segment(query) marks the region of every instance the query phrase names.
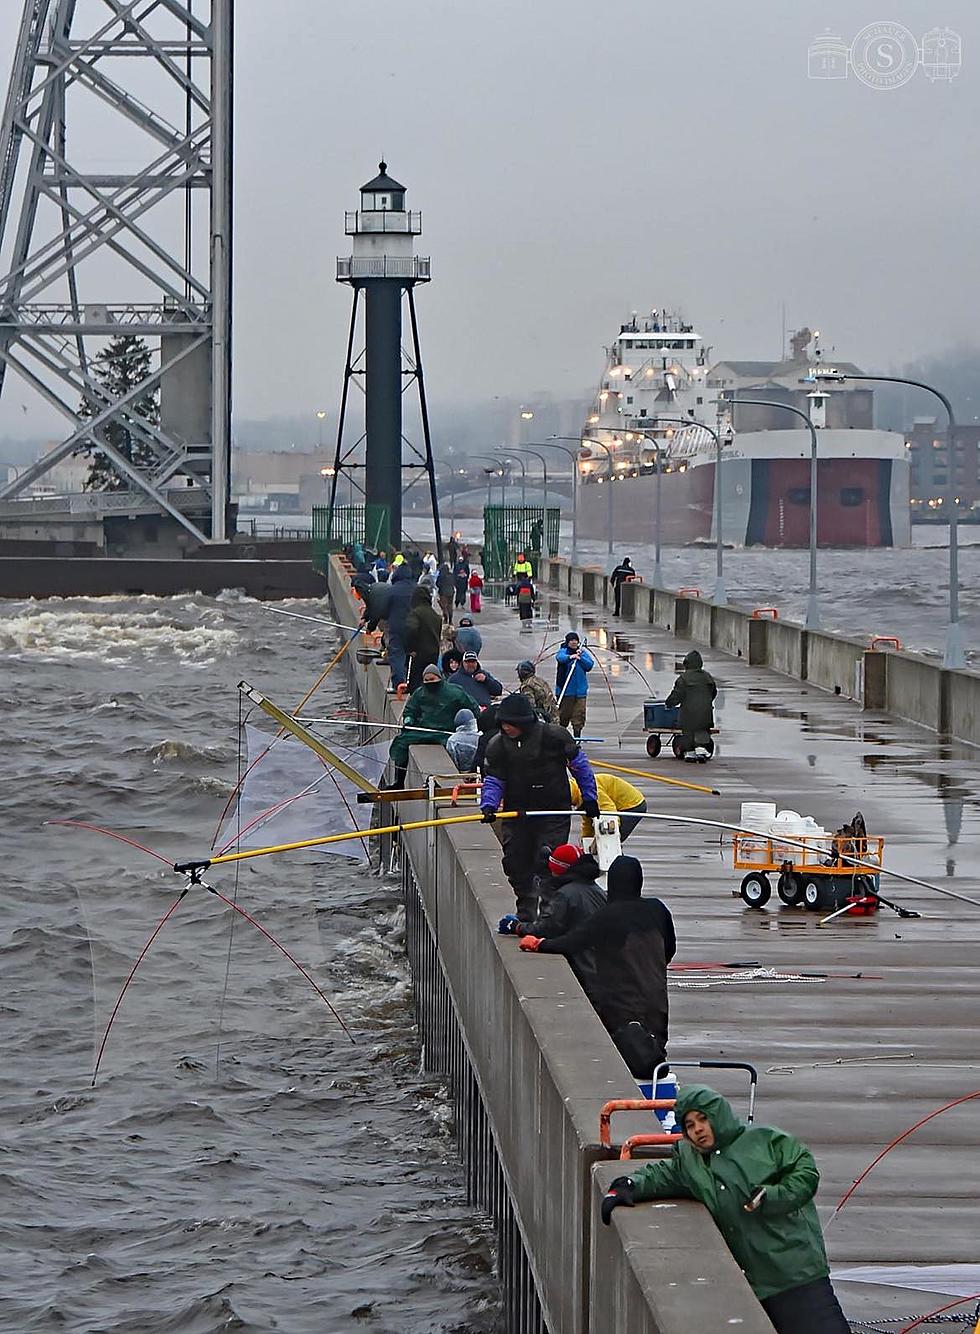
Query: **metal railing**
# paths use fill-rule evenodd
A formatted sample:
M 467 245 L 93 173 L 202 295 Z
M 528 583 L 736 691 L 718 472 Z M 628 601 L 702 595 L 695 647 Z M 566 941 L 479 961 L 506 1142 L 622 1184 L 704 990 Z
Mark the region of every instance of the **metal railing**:
M 373 211 L 357 210 L 345 212 L 345 232 L 349 235 L 372 233 L 386 233 L 420 235 L 422 230 L 422 211 Z
M 415 281 L 428 281 L 430 277 L 430 258 L 426 256 L 411 256 L 403 257 L 386 255 L 373 257 L 338 257 L 336 277 L 338 281 L 377 278 L 397 278 Z

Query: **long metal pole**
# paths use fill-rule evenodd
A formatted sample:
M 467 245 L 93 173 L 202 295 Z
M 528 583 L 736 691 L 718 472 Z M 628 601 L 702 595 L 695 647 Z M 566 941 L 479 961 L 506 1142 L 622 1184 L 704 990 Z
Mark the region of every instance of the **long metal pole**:
M 225 542 L 231 488 L 232 294 L 234 0 L 214 0 L 212 8 L 211 116 L 212 121 L 211 262 L 212 339 L 211 477 L 212 503 L 210 540 L 214 543 Z
M 942 391 L 923 382 L 903 377 L 863 374 L 833 374 L 829 372 L 823 376 L 819 372 L 812 377 L 815 382 L 823 380 L 838 382 L 849 380 L 895 383 L 918 388 L 932 395 L 942 403 L 947 416 L 947 503 L 949 511 L 949 593 L 948 597 L 949 615 L 943 666 L 948 669 L 961 669 L 967 666 L 959 618 L 958 594 L 959 588 L 958 565 L 958 501 L 956 479 L 955 431 L 956 427 L 953 409 L 949 399 Z
M 607 554 L 611 555 L 613 551 L 613 520 L 614 516 L 613 505 L 613 488 L 614 478 L 612 449 L 601 442 L 589 439 L 588 443 L 597 445 L 605 451 L 607 458 L 607 472 L 606 481 L 609 487 L 607 498 Z
M 818 630 L 820 626 L 817 575 L 817 537 L 818 499 L 817 495 L 818 457 L 817 433 L 811 418 L 803 409 L 779 401 L 737 397 L 737 391 L 727 391 L 727 399 L 733 404 L 744 404 L 777 408 L 790 412 L 803 420 L 809 429 L 811 445 L 810 479 L 809 570 L 809 586 L 805 625 L 807 629 Z
M 727 592 L 724 579 L 723 564 L 723 536 L 722 471 L 723 461 L 721 436 L 719 432 L 704 422 L 694 418 L 659 418 L 659 420 L 703 429 L 714 439 L 716 460 L 715 491 L 716 563 L 716 582 L 713 601 L 718 605 L 724 605 L 727 601 Z M 638 432 L 643 438 L 656 442 L 656 438 L 644 432 Z
M 577 522 L 579 474 L 577 453 L 560 444 L 556 443 L 557 440 L 565 440 L 574 441 L 581 445 L 580 437 L 557 436 L 543 442 L 533 442 L 543 448 L 554 448 L 560 450 L 570 458 L 572 466 L 572 499 L 573 503 L 572 520 L 572 565 L 577 564 L 578 556 L 578 526 Z
M 655 555 L 655 563 L 653 577 L 653 584 L 655 589 L 663 588 L 662 573 L 662 474 L 663 470 L 662 447 L 658 442 L 656 449 L 656 484 L 655 507 L 656 534 Z

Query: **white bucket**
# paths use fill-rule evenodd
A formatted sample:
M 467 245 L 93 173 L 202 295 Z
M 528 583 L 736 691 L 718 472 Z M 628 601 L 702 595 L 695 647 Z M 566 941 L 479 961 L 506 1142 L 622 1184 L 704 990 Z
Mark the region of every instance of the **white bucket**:
M 741 803 L 740 816 L 740 825 L 744 828 L 762 831 L 767 830 L 770 824 L 776 817 L 776 805 L 772 802 L 762 802 L 748 801 Z
M 777 840 L 782 837 L 799 840 L 807 834 L 807 822 L 799 813 L 789 810 L 779 811 L 775 819 L 770 822 L 770 831 L 774 840 Z M 773 851 L 775 860 L 801 861 L 803 857 L 803 848 L 796 843 L 782 843 L 774 841 Z

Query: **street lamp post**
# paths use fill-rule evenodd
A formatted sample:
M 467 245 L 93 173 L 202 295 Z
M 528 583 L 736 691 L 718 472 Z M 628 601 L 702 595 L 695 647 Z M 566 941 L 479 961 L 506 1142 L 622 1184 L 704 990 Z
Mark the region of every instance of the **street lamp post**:
M 572 470 L 572 565 L 576 564 L 578 559 L 577 542 L 578 477 L 578 457 L 576 452 L 552 440 L 542 442 L 538 441 L 533 442 L 538 448 L 550 448 L 558 450 L 568 456 L 571 462 Z M 579 439 L 575 437 L 561 437 L 561 439 Z
M 473 457 L 479 460 L 492 463 L 493 467 L 488 476 L 488 506 L 492 505 L 492 498 L 490 477 L 498 475 L 501 479 L 501 488 L 500 503 L 502 508 L 505 504 L 505 490 L 506 478 L 505 461 L 492 455 L 478 455 Z
M 316 416 L 318 423 L 318 451 L 323 449 L 323 423 L 327 415 L 325 410 L 316 410 Z
M 960 669 L 967 666 L 959 618 L 958 539 L 958 501 L 956 480 L 955 421 L 953 409 L 949 399 L 942 391 L 923 382 L 903 377 L 844 372 L 829 366 L 819 366 L 806 378 L 812 382 L 821 381 L 843 382 L 853 380 L 900 384 L 920 389 L 932 395 L 941 402 L 947 416 L 947 502 L 949 513 L 949 615 L 943 664 L 946 669 Z
M 544 555 L 549 558 L 551 554 L 548 532 L 548 474 L 546 457 L 528 446 L 520 446 L 519 451 L 534 456 L 542 463 L 543 473 L 543 510 L 544 514 L 543 531 Z
M 526 507 L 526 480 L 527 472 L 525 462 L 521 459 L 512 460 L 509 456 L 511 451 L 506 450 L 508 457 L 502 458 L 502 462 L 509 467 L 515 462 L 521 467 L 521 505 L 522 509 Z M 503 450 L 505 447 L 499 447 Z
M 607 458 L 607 475 L 606 479 L 609 487 L 607 499 L 607 554 L 611 555 L 613 551 L 613 487 L 615 479 L 614 474 L 612 447 L 606 445 L 601 442 L 590 439 L 589 444 L 597 444 L 605 451 Z
M 725 585 L 723 569 L 723 536 L 722 469 L 723 463 L 722 442 L 720 433 L 706 423 L 693 417 L 683 418 L 671 418 L 659 417 L 658 420 L 689 426 L 694 426 L 704 430 L 714 439 L 716 459 L 715 492 L 716 560 L 716 582 L 713 601 L 718 605 L 724 605 L 727 601 L 727 591 Z M 651 439 L 647 434 L 641 432 L 644 438 Z M 660 529 L 658 516 L 658 538 Z
M 737 391 L 723 391 L 722 397 L 731 403 L 733 408 L 737 404 L 743 404 L 778 408 L 791 413 L 803 420 L 809 429 L 811 445 L 810 476 L 809 555 L 809 586 L 805 625 L 807 629 L 818 630 L 820 625 L 817 585 L 817 514 L 818 510 L 817 493 L 817 438 L 816 429 L 809 414 L 794 406 L 780 401 L 737 397 Z

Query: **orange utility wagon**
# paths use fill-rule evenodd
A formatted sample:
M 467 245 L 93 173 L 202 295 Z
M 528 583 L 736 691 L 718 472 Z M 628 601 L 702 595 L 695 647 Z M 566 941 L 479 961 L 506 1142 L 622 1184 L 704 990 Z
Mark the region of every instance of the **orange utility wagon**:
M 739 832 L 733 835 L 733 869 L 745 871 L 740 888 L 741 897 L 748 906 L 761 909 L 772 895 L 771 875 L 776 877 L 776 893 L 786 906 L 802 906 L 813 911 L 835 910 L 849 907 L 856 914 L 876 912 L 885 839 L 876 836 L 830 835 L 811 837 Z M 866 864 L 856 866 L 855 858 Z

